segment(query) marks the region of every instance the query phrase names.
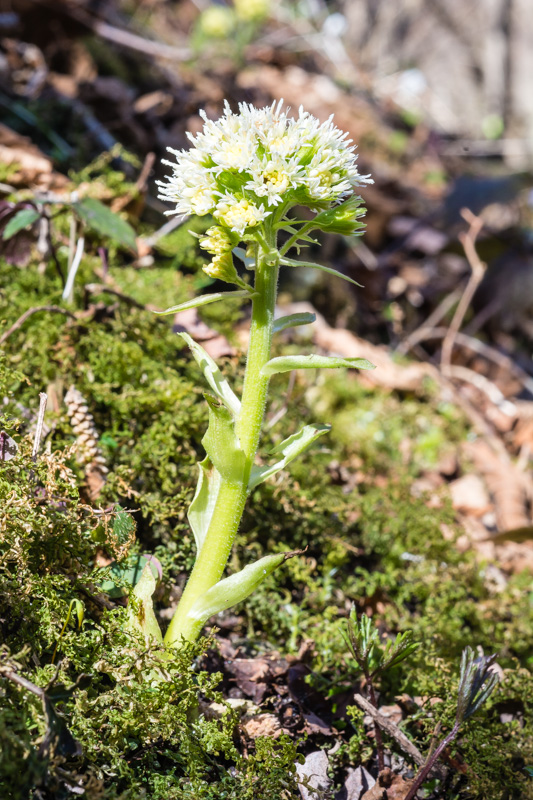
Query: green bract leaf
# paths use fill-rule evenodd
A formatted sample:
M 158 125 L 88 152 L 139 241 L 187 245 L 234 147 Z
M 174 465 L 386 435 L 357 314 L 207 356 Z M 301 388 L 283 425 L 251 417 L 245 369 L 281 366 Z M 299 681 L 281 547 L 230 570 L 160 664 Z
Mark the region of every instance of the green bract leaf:
M 290 327 L 292 327 L 310 324 L 316 321 L 316 315 L 309 312 L 303 312 L 301 313 L 297 313 L 282 317 L 274 321 L 273 329 L 273 333 L 278 333 Z
M 222 580 L 205 592 L 193 605 L 188 616 L 203 623 L 210 617 L 233 606 L 247 598 L 261 583 L 271 573 L 286 560 L 299 553 L 286 553 L 266 556 L 254 563 L 245 567 L 241 571 Z
M 231 388 L 228 382 L 223 376 L 215 362 L 204 349 L 197 343 L 186 333 L 179 333 L 190 348 L 194 358 L 201 369 L 210 387 L 217 396 L 232 413 L 235 417 L 239 414 L 241 405 L 240 401 Z
M 137 251 L 135 231 L 127 222 L 102 203 L 94 198 L 86 197 L 72 204 L 72 207 L 88 227 L 116 242 L 135 252 Z
M 235 290 L 237 291 L 212 293 L 213 294 L 199 296 L 190 300 L 162 311 L 153 312 L 159 315 L 166 315 L 205 305 L 225 299 L 233 299 L 246 297 L 251 298 L 253 294 L 247 290 Z
M 39 212 L 35 209 L 31 208 L 26 208 L 18 211 L 9 221 L 5 227 L 2 238 L 6 241 L 16 235 L 20 231 L 28 227 L 38 220 L 40 216 Z
M 216 399 L 206 395 L 206 400 L 209 406 L 209 425 L 207 431 L 202 440 L 203 445 L 209 458 L 223 479 L 231 483 L 242 483 L 245 463 L 245 456 L 235 432 L 233 416 L 224 405 L 220 405 Z
M 141 578 L 135 587 L 130 597 L 128 608 L 128 618 L 125 627 L 130 630 L 140 632 L 144 635 L 147 644 L 152 637 L 158 643 L 162 644 L 163 638 L 154 612 L 152 597 L 155 591 L 157 583 L 148 563 L 142 573 Z
M 344 235 L 362 235 L 362 230 L 365 226 L 363 222 L 358 221 L 358 217 L 364 216 L 366 212 L 366 208 L 362 207 L 362 198 L 357 196 L 352 196 L 343 203 L 321 212 L 314 218 L 312 226 L 325 232 L 337 233 Z
M 274 448 L 271 452 L 273 454 L 282 454 L 284 458 L 272 465 L 260 467 L 256 466 L 252 467 L 251 475 L 249 485 L 250 490 L 283 468 L 308 448 L 311 443 L 330 430 L 331 426 L 327 425 L 309 425 L 303 427 L 299 432 L 289 437 Z
M 290 259 L 283 257 L 280 261 L 281 265 L 296 267 L 306 267 L 318 269 L 347 281 L 359 287 L 362 286 L 358 282 L 338 271 L 332 268 L 312 262 Z
M 194 534 L 198 554 L 202 547 L 207 531 L 209 527 L 217 499 L 221 481 L 221 476 L 212 464 L 209 458 L 205 458 L 202 462 L 198 463 L 200 473 L 194 497 L 188 511 L 188 519 Z
M 363 369 L 375 369 L 375 365 L 363 358 L 354 358 L 332 357 L 316 355 L 295 355 L 289 356 L 279 357 L 272 359 L 265 364 L 261 371 L 263 375 L 268 376 L 278 373 L 283 373 L 294 369 L 337 368 L 341 367 Z
M 309 225 L 309 221 L 299 220 L 287 220 L 279 223 L 274 227 L 282 229 L 293 236 L 298 235 L 298 240 L 292 246 L 298 248 L 303 246 L 303 242 L 310 244 L 319 244 L 318 240 L 305 232 L 299 232 L 304 229 L 296 229 L 292 223 L 300 223 L 304 226 Z
M 108 595 L 113 598 L 121 597 L 130 593 L 131 589 L 139 582 L 143 571 L 146 565 L 149 564 L 155 578 L 159 577 L 160 566 L 158 560 L 148 555 L 133 554 L 119 562 L 113 562 L 110 566 L 105 568 L 105 572 L 110 572 L 110 577 L 104 580 L 99 584 L 99 588 Z

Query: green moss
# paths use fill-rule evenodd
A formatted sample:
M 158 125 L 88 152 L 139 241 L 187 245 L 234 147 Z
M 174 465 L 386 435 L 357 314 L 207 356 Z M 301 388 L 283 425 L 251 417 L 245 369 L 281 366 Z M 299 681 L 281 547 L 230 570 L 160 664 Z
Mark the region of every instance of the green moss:
M 84 472 L 70 450 L 76 439 L 61 400 L 71 383 L 83 393 L 95 422 L 110 473 L 96 504 L 103 508 L 119 501 L 137 520 L 136 552 L 155 552 L 165 571 L 157 608 L 165 608 L 171 588 L 183 581 L 193 562 L 193 541 L 186 519 L 207 419 L 202 374 L 172 331 L 172 317 L 162 318 L 106 294 L 88 299 L 99 307 L 87 308 L 82 284 L 98 281 L 94 237 L 77 282 L 73 320 L 47 311 L 34 315 L 7 339 L 0 364 L 1 427 L 20 443 L 18 458 L 0 465 L 0 496 L 5 522 L 0 548 L 0 622 L 5 646 L 0 657 L 40 687 L 54 681 L 72 687 L 83 672 L 91 676 L 90 685 L 77 688 L 57 709 L 70 733 L 82 744 L 84 756 L 62 760 L 53 749 L 45 759 L 37 752 L 48 725 L 39 698 L 0 678 L 0 744 L 7 755 L 0 768 L 0 793 L 11 799 L 30 797 L 36 785 L 45 799 L 67 796 L 66 782 L 82 784 L 89 800 L 232 798 L 298 798 L 294 770 L 299 740 L 258 740 L 245 759 L 233 740 L 235 721 L 230 712 L 211 720 L 202 712 L 218 695 L 218 677 L 200 669 L 198 660 L 207 643 L 182 653 L 163 683 L 152 681 L 159 657 L 123 633 L 124 608 L 106 609 L 97 589 L 96 556 L 106 550 L 105 527 L 88 502 Z M 285 415 L 263 438 L 263 452 L 310 421 L 333 422 L 332 432 L 286 472 L 252 492 L 230 568 L 236 570 L 266 553 L 308 548 L 302 556 L 290 560 L 237 609 L 248 646 L 296 653 L 306 637 L 315 641 L 309 681 L 330 700 L 334 726 L 344 734 L 335 769 L 372 762 L 374 747 L 362 726 L 360 712 L 345 713 L 340 698 L 352 692 L 360 678 L 342 637 L 350 604 L 373 614 L 385 636 L 411 628 L 422 645 L 414 656 L 384 677 L 379 688 L 383 704 L 401 693 L 444 699 L 406 721 L 409 733 L 426 752 L 435 723 L 451 724 L 460 652 L 467 643 L 497 654 L 507 678 L 481 713 L 466 726 L 455 746 L 470 768 L 466 778 L 454 777 L 455 793 L 462 798 L 509 798 L 526 791 L 521 764 L 532 763 L 530 722 L 532 613 L 529 576 L 516 576 L 496 595 L 487 582 L 484 564 L 459 551 L 443 531 L 460 533 L 444 494 L 433 493 L 431 504 L 412 493 L 413 478 L 430 469 L 465 437 L 469 428 L 455 407 L 442 403 L 431 385 L 423 398 L 365 388 L 352 375 L 298 375 Z M 163 309 L 211 286 L 200 268 L 204 261 L 186 227 L 202 231 L 209 221 L 193 220 L 158 243 L 154 267 L 137 270 L 122 253 L 110 259 L 112 278 L 127 296 Z M 62 288 L 50 264 L 42 275 L 33 261 L 24 271 L 0 264 L 2 332 L 31 307 L 61 303 Z M 41 390 L 48 389 L 51 454 L 31 461 L 31 419 Z M 213 304 L 205 314 L 207 323 L 231 338 L 242 310 L 236 305 Z M 286 379 L 272 381 L 272 413 L 283 407 Z M 231 358 L 223 366 L 238 387 L 242 378 L 242 360 Z M 123 178 L 105 168 L 108 189 L 123 191 Z M 83 603 L 84 623 L 68 617 L 73 599 Z M 27 769 L 27 784 L 14 789 L 22 759 Z M 506 708 L 519 711 L 518 722 L 501 722 Z M 68 255 L 64 246 L 57 251 L 63 266 Z M 56 223 L 66 234 L 68 215 Z

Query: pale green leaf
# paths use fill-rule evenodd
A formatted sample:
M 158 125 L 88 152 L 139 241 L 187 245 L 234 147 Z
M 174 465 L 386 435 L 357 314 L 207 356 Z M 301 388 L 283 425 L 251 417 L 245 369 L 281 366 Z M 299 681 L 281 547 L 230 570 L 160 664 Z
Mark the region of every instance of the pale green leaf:
M 290 327 L 292 327 L 310 324 L 316 321 L 316 315 L 309 312 L 301 312 L 282 317 L 275 320 L 273 327 L 273 333 L 278 333 Z
M 180 312 L 191 308 L 200 307 L 221 300 L 242 298 L 247 297 L 249 298 L 253 295 L 247 290 L 237 290 L 228 292 L 218 292 L 193 298 L 178 305 L 169 308 L 163 311 L 159 311 L 153 312 L 159 315 L 167 315 Z
M 523 543 L 524 542 L 533 540 L 533 526 L 525 526 L 523 527 L 515 528 L 492 534 L 486 538 L 479 541 L 490 541 L 499 544 L 507 542 Z
M 148 563 L 144 568 L 140 579 L 131 593 L 128 608 L 128 614 L 127 621 L 125 625 L 126 629 L 142 633 L 147 643 L 153 638 L 158 643 L 162 644 L 163 640 L 153 607 L 153 602 L 152 598 L 156 588 L 157 583 Z
M 5 242 L 14 236 L 23 229 L 27 228 L 36 222 L 40 216 L 39 212 L 33 208 L 25 208 L 20 210 L 9 220 L 4 229 L 2 238 Z
M 282 265 L 294 267 L 306 267 L 318 269 L 347 281 L 359 287 L 362 287 L 359 283 L 342 273 L 332 268 L 312 262 L 296 260 L 283 257 L 280 262 Z
M 235 432 L 234 421 L 231 412 L 223 405 L 210 396 L 205 396 L 209 406 L 209 426 L 202 440 L 203 445 L 209 458 L 224 480 L 230 483 L 242 483 L 245 464 L 245 456 Z
M 195 360 L 201 369 L 207 382 L 213 391 L 231 412 L 235 417 L 239 414 L 241 405 L 240 401 L 231 388 L 228 382 L 223 376 L 215 362 L 207 352 L 186 333 L 178 334 L 184 339 L 191 351 Z
M 281 564 L 297 553 L 286 553 L 266 556 L 257 561 L 245 567 L 241 571 L 222 580 L 206 591 L 194 604 L 189 612 L 188 617 L 203 623 L 212 616 L 232 607 L 245 599 Z
M 129 594 L 133 588 L 139 581 L 146 565 L 149 564 L 155 579 L 158 577 L 161 567 L 158 560 L 151 556 L 144 554 L 132 553 L 122 560 L 113 562 L 108 566 L 101 570 L 107 577 L 98 584 L 99 588 L 111 597 L 116 598 L 124 596 Z
M 261 371 L 264 376 L 270 376 L 277 373 L 282 373 L 296 369 L 303 369 L 340 368 L 375 369 L 375 365 L 363 358 L 347 358 L 332 356 L 331 357 L 312 354 L 314 355 L 299 355 L 279 357 L 272 359 L 265 364 Z
M 135 230 L 121 217 L 95 198 L 86 197 L 74 203 L 73 202 L 72 207 L 88 227 L 135 252 L 137 251 Z
M 249 485 L 250 490 L 285 467 L 293 460 L 304 451 L 318 438 L 330 430 L 331 425 L 309 425 L 303 427 L 299 432 L 289 437 L 274 448 L 271 452 L 273 454 L 282 454 L 283 458 L 274 464 L 269 466 L 254 466 L 252 469 Z
M 212 518 L 214 509 L 218 496 L 221 480 L 221 476 L 211 463 L 208 457 L 198 464 L 200 473 L 194 497 L 188 511 L 188 519 L 194 534 L 198 555 L 201 549 Z

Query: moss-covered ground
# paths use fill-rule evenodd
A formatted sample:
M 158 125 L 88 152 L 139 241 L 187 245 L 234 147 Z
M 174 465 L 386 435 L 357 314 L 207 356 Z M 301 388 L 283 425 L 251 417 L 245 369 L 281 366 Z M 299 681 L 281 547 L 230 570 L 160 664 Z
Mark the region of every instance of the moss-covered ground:
M 0 796 L 11 800 L 85 797 L 89 800 L 299 798 L 295 763 L 311 749 L 336 747 L 330 758 L 333 786 L 340 790 L 347 768 L 362 765 L 375 774 L 376 756 L 372 731 L 350 699 L 362 680 L 343 638 L 350 606 L 372 614 L 384 638 L 411 628 L 421 647 L 379 684 L 380 705 L 392 705 L 400 695 L 407 710 L 402 727 L 425 754 L 437 729 L 447 730 L 453 719 L 460 654 L 466 645 L 497 653 L 503 679 L 489 700 L 466 725 L 448 755 L 448 782 L 427 784 L 427 797 L 494 799 L 533 797 L 525 767 L 533 764 L 531 653 L 533 618 L 529 575 L 514 575 L 496 592 L 484 563 L 456 548 L 453 535 L 461 534 L 444 488 L 426 496 L 413 492 L 413 481 L 472 433 L 457 407 L 443 402 L 434 386 L 422 397 L 366 388 L 352 375 L 298 375 L 286 413 L 263 437 L 274 444 L 306 422 L 333 422 L 332 433 L 280 478 L 262 485 L 252 494 L 230 565 L 232 571 L 266 553 L 307 548 L 303 556 L 290 560 L 241 606 L 217 621 L 221 630 L 178 654 L 163 681 L 148 680 L 160 666 L 157 654 L 124 630 L 125 603 L 101 592 L 106 560 L 134 553 L 155 553 L 164 574 L 157 598 L 158 613 L 172 603 L 193 561 L 193 542 L 185 515 L 192 496 L 206 418 L 201 374 L 172 331 L 172 320 L 113 295 L 88 296 L 83 285 L 101 281 L 98 247 L 107 246 L 111 285 L 139 304 L 165 308 L 208 288 L 194 239 L 182 228 L 158 242 L 151 267 L 131 267 L 131 256 L 100 235 L 92 233 L 70 308 L 75 318 L 47 311 L 34 314 L 5 340 L 0 368 L 1 428 L 19 444 L 16 458 L 0 463 L 1 538 L 0 543 Z M 307 639 L 306 686 L 322 699 L 332 732 L 328 735 L 296 729 L 276 737 L 243 738 L 236 710 L 210 714 L 236 694 L 212 667 L 222 639 L 248 658 L 273 651 L 295 660 Z M 35 248 L 26 267 L 0 262 L 0 336 L 31 307 L 61 305 L 62 286 L 50 262 L 41 270 Z M 74 434 L 61 398 L 72 384 L 82 393 L 93 416 L 110 474 L 97 500 L 90 501 L 83 468 L 76 460 Z M 234 330 L 245 309 L 212 306 L 205 320 L 235 343 Z M 130 511 L 136 523 L 136 539 L 118 547 L 113 528 L 114 503 Z M 31 455 L 39 391 L 48 392 L 47 437 L 36 460 Z M 57 259 L 66 268 L 68 214 L 56 222 Z M 238 355 L 223 359 L 225 372 L 239 382 L 244 361 Z M 286 384 L 281 378 L 272 383 L 272 409 L 282 406 Z M 279 697 L 267 694 L 260 707 L 264 713 L 279 713 Z M 397 762 L 405 754 L 386 736 L 386 747 Z M 111 195 L 126 191 L 120 182 L 107 181 Z M 409 459 L 401 444 L 410 441 Z

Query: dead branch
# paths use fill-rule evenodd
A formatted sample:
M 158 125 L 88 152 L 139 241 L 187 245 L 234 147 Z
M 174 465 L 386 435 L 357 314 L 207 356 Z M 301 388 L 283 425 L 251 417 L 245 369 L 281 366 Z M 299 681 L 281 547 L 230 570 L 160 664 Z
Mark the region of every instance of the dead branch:
M 4 343 L 12 334 L 22 326 L 29 317 L 36 313 L 46 311 L 52 313 L 60 313 L 70 318 L 75 320 L 76 318 L 74 314 L 66 309 L 53 305 L 47 305 L 45 306 L 41 306 L 30 308 L 19 317 L 16 321 L 0 338 L 0 345 Z
M 154 58 L 161 58 L 174 61 L 184 61 L 190 58 L 192 54 L 190 48 L 183 47 L 179 48 L 156 41 L 150 40 L 124 29 L 116 27 L 94 17 L 81 8 L 70 5 L 65 7 L 70 15 L 88 28 L 94 33 L 104 39 L 113 42 L 118 45 Z
M 457 303 L 461 296 L 460 290 L 456 289 L 444 298 L 429 316 L 422 325 L 410 333 L 400 344 L 395 351 L 401 354 L 406 354 L 417 344 L 422 341 L 431 337 L 431 333 L 435 330 L 435 326 L 441 321 L 452 307 Z
M 409 755 L 418 766 L 422 766 L 426 763 L 426 759 L 418 749 L 396 724 L 386 717 L 367 700 L 359 694 L 355 693 L 354 698 L 357 705 L 376 722 L 387 733 L 394 739 L 403 751 Z M 442 778 L 444 774 L 442 767 L 436 765 L 433 769 L 434 774 Z
M 517 364 L 507 355 L 482 341 L 464 333 L 456 333 L 455 343 L 481 355 L 495 364 L 510 371 L 533 396 L 533 377 Z M 417 329 L 415 338 L 407 337 L 399 348 L 398 352 L 406 352 L 420 342 L 427 340 L 444 338 L 448 332 L 448 328 L 431 328 L 426 322 L 421 328 Z
M 104 294 L 109 294 L 118 298 L 133 307 L 143 310 L 152 310 L 152 309 L 118 290 L 102 284 L 90 283 L 84 286 L 85 293 L 88 295 Z
M 472 272 L 464 292 L 460 300 L 446 336 L 443 342 L 441 360 L 441 370 L 446 374 L 451 363 L 451 358 L 456 336 L 459 331 L 474 294 L 478 287 L 485 273 L 486 265 L 480 260 L 475 247 L 477 237 L 483 226 L 482 218 L 475 216 L 468 208 L 461 211 L 463 217 L 469 224 L 469 229 L 467 233 L 461 233 L 459 237 Z
M 141 194 L 145 190 L 147 182 L 156 159 L 155 153 L 149 152 L 146 156 L 137 180 L 135 181 L 134 188 L 123 196 L 117 198 L 111 205 L 111 210 L 117 213 L 126 207 L 134 198 L 137 193 Z

